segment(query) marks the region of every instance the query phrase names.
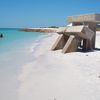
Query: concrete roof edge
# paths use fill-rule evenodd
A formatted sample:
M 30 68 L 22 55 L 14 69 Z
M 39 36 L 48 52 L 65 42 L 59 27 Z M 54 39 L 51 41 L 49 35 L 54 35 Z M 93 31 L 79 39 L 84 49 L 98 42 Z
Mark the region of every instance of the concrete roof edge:
M 90 13 L 86 14 L 82 14 L 76 15 L 72 16 L 74 15 L 70 16 L 66 16 L 69 17 L 75 17 L 88 15 L 100 15 L 100 13 Z

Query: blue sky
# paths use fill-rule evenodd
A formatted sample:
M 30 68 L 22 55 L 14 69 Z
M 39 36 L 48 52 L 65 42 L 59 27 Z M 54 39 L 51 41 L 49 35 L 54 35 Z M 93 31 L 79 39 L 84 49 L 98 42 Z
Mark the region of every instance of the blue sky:
M 54 25 L 58 26 L 62 26 L 66 25 L 66 20 L 67 16 L 83 14 L 92 13 L 100 13 L 100 0 L 0 0 L 0 27 L 42 27 Z

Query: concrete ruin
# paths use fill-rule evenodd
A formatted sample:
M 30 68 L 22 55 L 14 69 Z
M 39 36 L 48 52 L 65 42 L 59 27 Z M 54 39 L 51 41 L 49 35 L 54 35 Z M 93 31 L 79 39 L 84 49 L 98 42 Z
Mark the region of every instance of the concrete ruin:
M 62 53 L 75 52 L 79 49 L 82 49 L 84 51 L 89 51 L 94 49 L 95 48 L 96 32 L 96 25 L 99 21 L 100 23 L 100 14 L 86 14 L 88 15 L 73 16 L 69 16 L 67 19 L 69 23 L 72 23 L 72 26 L 63 27 L 57 28 L 35 28 L 27 29 L 23 29 L 24 31 L 33 32 L 43 32 L 54 33 L 58 33 L 59 35 L 59 36 L 56 41 L 52 47 L 52 50 L 55 50 L 62 49 Z

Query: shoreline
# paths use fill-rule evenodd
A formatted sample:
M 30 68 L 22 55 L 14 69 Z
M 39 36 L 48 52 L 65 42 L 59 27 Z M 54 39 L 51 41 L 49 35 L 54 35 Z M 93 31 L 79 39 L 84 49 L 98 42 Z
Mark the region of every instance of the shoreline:
M 0 82 L 1 80 L 0 87 L 1 88 L 0 95 L 1 93 L 0 98 L 2 98 L 2 100 L 9 99 L 7 100 L 12 100 L 14 98 L 15 100 L 19 100 L 17 99 L 18 97 L 18 88 L 20 84 L 20 81 L 18 79 L 19 74 L 20 74 L 22 69 L 21 67 L 34 60 L 34 55 L 33 57 L 34 51 L 33 51 L 35 48 L 43 38 L 47 37 L 47 34 L 44 34 L 44 32 L 42 36 L 42 33 L 38 34 L 36 32 L 34 36 L 34 33 L 32 33 L 28 35 L 28 33 L 22 34 L 18 33 L 18 34 L 19 35 L 19 34 L 22 36 L 18 36 L 15 40 L 14 38 L 15 37 L 12 37 L 14 40 L 13 42 L 12 39 L 9 43 L 9 41 L 6 42 L 8 43 L 3 45 L 3 41 L 2 40 L 1 43 L 3 47 L 0 46 L 1 48 L 1 52 L 0 59 L 1 57 L 0 64 Z M 6 30 L 4 30 L 7 37 L 5 38 L 7 39 L 9 38 L 10 40 L 8 30 L 6 34 Z M 11 31 L 11 35 L 13 36 L 14 31 L 15 32 L 17 31 L 13 30 L 13 33 L 12 30 Z M 21 38 L 23 36 L 24 34 L 24 36 L 25 37 Z M 17 33 L 15 33 L 16 35 Z M 21 37 L 19 38 L 17 38 L 19 37 Z M 5 43 L 5 39 L 4 41 Z M 34 44 L 34 48 L 33 46 Z M 10 30 L 9 31 L 10 33 Z M 11 42 L 12 41 L 12 44 Z

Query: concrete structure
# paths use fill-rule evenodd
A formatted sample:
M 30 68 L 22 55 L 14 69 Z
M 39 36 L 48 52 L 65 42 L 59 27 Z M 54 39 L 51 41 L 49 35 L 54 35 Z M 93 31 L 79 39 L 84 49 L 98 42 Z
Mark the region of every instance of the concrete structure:
M 73 16 L 69 16 L 67 19 L 69 23 L 78 22 L 83 22 L 81 23 L 88 22 L 97 22 L 95 23 L 100 22 L 100 14 L 85 14 L 83 15 Z
M 55 43 L 52 48 L 52 50 L 56 50 L 58 49 L 56 48 L 61 49 L 61 48 L 65 50 L 62 50 L 63 53 L 77 51 L 77 50 L 79 46 L 85 51 L 89 50 L 93 50 L 92 38 L 93 39 L 94 38 L 94 34 L 96 34 L 90 29 L 86 26 L 80 25 L 82 26 L 74 26 L 68 27 L 64 29 L 65 28 L 61 29 L 62 28 L 58 29 L 57 33 L 61 34 L 60 35 Z M 70 50 L 66 48 L 66 51 L 65 48 L 67 44 L 68 48 L 71 44 L 72 45 L 70 48 L 72 50 Z M 88 40 L 88 48 L 86 43 L 85 40 L 87 40 Z M 69 44 L 69 41 L 71 41 L 73 42 Z M 75 46 L 73 45 L 72 44 L 77 44 Z M 72 38 L 73 36 L 73 40 Z M 80 45 L 81 43 L 81 47 Z
M 92 41 L 91 39 L 92 49 L 89 44 L 89 40 L 87 40 L 83 39 L 83 45 L 84 43 L 83 49 L 86 50 L 90 50 L 95 48 L 95 44 L 96 34 L 96 25 L 99 21 L 100 23 L 100 14 L 84 14 L 86 15 L 72 16 L 71 16 L 67 18 L 69 23 L 72 23 L 73 26 L 82 25 L 86 26 L 94 32 L 94 35 Z
M 100 22 L 100 14 L 86 14 L 88 15 L 72 16 L 68 17 L 68 22 L 73 24 L 72 25 L 72 26 L 63 27 L 59 28 L 36 28 L 28 29 L 24 29 L 24 31 L 43 32 L 50 32 L 55 33 L 55 32 L 59 34 L 59 37 L 58 38 L 52 47 L 52 50 L 62 49 L 63 54 L 64 53 L 73 52 L 77 51 L 78 47 L 79 48 L 85 51 L 92 50 L 95 48 L 95 44 L 96 32 L 96 23 Z

